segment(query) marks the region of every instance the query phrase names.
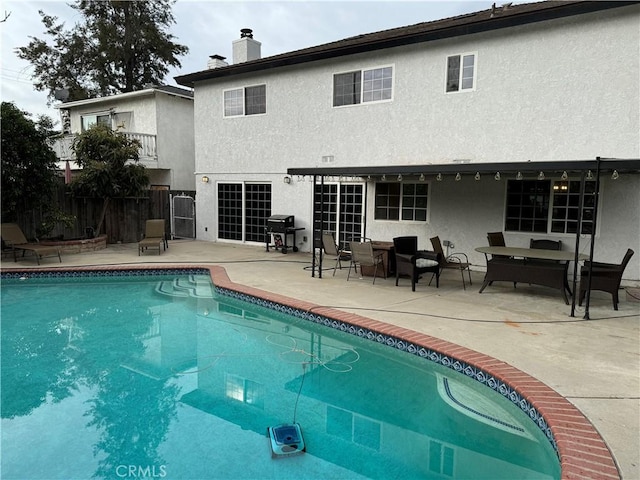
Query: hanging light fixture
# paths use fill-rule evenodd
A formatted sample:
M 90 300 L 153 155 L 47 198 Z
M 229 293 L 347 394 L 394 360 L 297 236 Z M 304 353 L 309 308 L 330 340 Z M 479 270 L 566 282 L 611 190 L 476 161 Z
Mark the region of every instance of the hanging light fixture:
M 619 178 L 619 174 L 618 174 L 617 170 L 614 170 L 612 174 L 612 180 L 617 180 Z
M 523 176 L 521 172 L 517 172 L 516 179 L 518 180 L 522 180 L 523 178 Z
M 397 178 L 397 181 L 400 182 L 401 182 L 403 178 L 401 174 L 399 174 Z
M 456 182 L 457 181 L 460 181 L 461 180 L 461 176 L 460 173 L 457 173 L 455 177 Z
M 544 180 L 545 178 L 544 172 L 542 171 L 540 171 L 537 178 L 539 179 L 537 180 Z
M 586 178 L 588 180 L 593 180 L 593 175 L 591 170 L 588 170 Z
M 442 177 L 443 178 L 441 173 L 438 173 L 436 177 L 437 182 L 438 181 L 442 181 Z
M 568 179 L 568 175 L 566 171 L 563 171 L 562 176 L 561 174 L 561 178 L 562 180 L 566 180 Z
M 425 181 L 425 177 L 424 174 L 420 174 L 419 181 Z
M 499 170 L 495 175 L 494 178 L 497 182 L 498 181 L 502 178 L 501 177 Z
M 476 181 L 478 181 L 482 178 L 481 177 L 479 172 L 476 172 L 475 177 L 474 177 Z
M 381 178 L 381 181 L 384 181 L 382 182 L 386 181 L 386 174 L 383 174 Z

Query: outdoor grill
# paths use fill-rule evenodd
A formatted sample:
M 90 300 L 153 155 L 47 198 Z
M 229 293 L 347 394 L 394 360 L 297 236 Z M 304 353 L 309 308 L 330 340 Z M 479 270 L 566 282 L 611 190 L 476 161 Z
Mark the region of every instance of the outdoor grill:
M 287 240 L 288 236 L 292 234 L 293 240 L 291 247 L 294 252 L 298 252 L 298 248 L 296 244 L 296 232 L 305 229 L 303 228 L 295 228 L 295 217 L 292 215 L 273 215 L 267 218 L 267 224 L 265 229 L 266 237 L 266 251 L 269 251 L 270 246 L 273 246 L 276 250 L 280 249 L 283 254 L 287 254 L 289 247 Z
M 275 233 L 286 233 L 287 230 L 294 228 L 294 215 L 271 215 L 267 220 L 267 231 Z

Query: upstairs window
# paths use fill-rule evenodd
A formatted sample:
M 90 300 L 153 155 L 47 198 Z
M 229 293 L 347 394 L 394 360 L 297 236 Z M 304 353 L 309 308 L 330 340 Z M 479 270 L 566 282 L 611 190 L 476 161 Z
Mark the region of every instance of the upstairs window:
M 391 100 L 393 89 L 393 67 L 384 67 L 380 68 L 342 73 L 334 75 L 333 84 L 333 107 L 352 105 L 368 102 L 375 102 Z
M 81 127 L 82 133 L 86 131 L 94 125 L 104 125 L 111 128 L 111 119 L 110 114 L 107 113 L 103 114 L 99 114 L 81 115 Z
M 247 87 L 231 90 L 224 91 L 224 117 L 251 115 L 266 114 L 266 85 L 258 85 L 256 86 Z
M 446 91 L 447 93 L 468 90 L 473 90 L 475 86 L 475 54 L 463 54 L 459 55 L 449 56 L 447 59 L 447 68 Z

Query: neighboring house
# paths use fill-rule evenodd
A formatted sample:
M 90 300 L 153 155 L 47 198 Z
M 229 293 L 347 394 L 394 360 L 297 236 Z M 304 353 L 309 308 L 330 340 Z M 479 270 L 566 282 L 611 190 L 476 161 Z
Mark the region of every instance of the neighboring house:
M 55 106 L 60 110 L 63 121 L 63 135 L 55 140 L 53 147 L 62 163 L 69 160 L 73 166 L 74 155 L 71 146 L 76 135 L 84 131 L 94 123 L 103 123 L 124 133 L 129 137 L 140 141 L 139 163 L 145 166 L 150 178 L 150 188 L 157 189 L 193 191 L 195 187 L 194 173 L 193 93 L 189 90 L 171 86 L 157 86 L 137 91 L 118 94 L 106 97 L 62 103 Z
M 488 231 L 503 231 L 509 246 L 528 246 L 531 238 L 561 239 L 568 249 L 589 253 L 590 231 L 595 233 L 595 259 L 618 263 L 628 247 L 637 251 L 624 279 L 640 280 L 640 109 L 639 86 L 640 5 L 636 2 L 554 1 L 515 5 L 510 4 L 460 16 L 358 36 L 302 50 L 261 58 L 260 45 L 247 28 L 233 45 L 235 63 L 228 65 L 221 56 L 211 56 L 209 69 L 176 77 L 178 84 L 195 89 L 195 144 L 198 209 L 197 238 L 213 241 L 263 243 L 265 220 L 272 214 L 295 215 L 296 226 L 306 228 L 298 237 L 300 250 L 310 252 L 313 239 L 317 248 L 320 229 L 334 231 L 341 244 L 362 237 L 388 241 L 400 235 L 419 235 L 419 248 L 431 249 L 429 238 L 437 235 L 456 251 L 467 252 L 475 268 L 484 268 L 485 258 L 473 248 L 486 245 Z M 598 166 L 601 180 L 597 213 L 593 195 Z M 577 234 L 580 198 L 584 199 L 581 234 Z M 622 160 L 596 162 L 597 156 Z

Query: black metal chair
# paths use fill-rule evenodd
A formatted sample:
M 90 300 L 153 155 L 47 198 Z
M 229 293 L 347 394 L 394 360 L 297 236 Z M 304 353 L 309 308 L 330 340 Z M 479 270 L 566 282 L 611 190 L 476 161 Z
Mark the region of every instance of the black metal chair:
M 455 269 L 460 271 L 463 283 L 463 289 L 466 289 L 464 274 L 465 269 L 467 271 L 470 285 L 472 284 L 470 269 L 470 265 L 468 257 L 465 253 L 455 252 L 449 255 L 445 255 L 441 243 L 440 238 L 437 236 L 430 239 L 435 252 L 440 254 L 440 267 L 441 271 L 444 269 Z
M 412 291 L 415 291 L 415 286 L 418 281 L 421 274 L 428 273 L 432 273 L 432 280 L 435 275 L 436 281 L 436 287 L 439 288 L 440 265 L 441 255 L 436 252 L 426 251 L 417 251 L 418 239 L 416 236 L 393 237 L 395 259 L 396 263 L 395 267 L 396 273 L 396 285 L 397 287 L 400 276 L 408 276 L 412 282 Z
M 619 297 L 618 296 L 623 273 L 630 259 L 634 253 L 633 249 L 628 249 L 620 264 L 613 264 L 598 262 L 591 263 L 587 261 L 581 270 L 579 304 L 581 306 L 589 286 L 589 275 L 591 278 L 590 291 L 594 290 L 603 291 L 611 294 L 614 308 L 614 310 L 618 310 Z

